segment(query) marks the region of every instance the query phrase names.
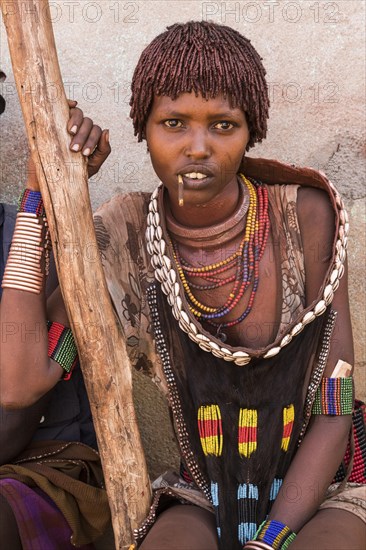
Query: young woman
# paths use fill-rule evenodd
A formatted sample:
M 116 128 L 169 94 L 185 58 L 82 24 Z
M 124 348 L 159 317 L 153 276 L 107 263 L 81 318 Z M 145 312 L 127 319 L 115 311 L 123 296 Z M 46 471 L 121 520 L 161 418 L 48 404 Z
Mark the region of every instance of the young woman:
M 155 493 L 150 515 L 136 533 L 136 543 L 143 549 L 254 549 L 363 548 L 365 509 L 360 486 L 341 486 L 331 499 L 327 493 L 344 455 L 350 430 L 353 399 L 352 369 L 353 351 L 348 302 L 345 257 L 348 221 L 341 199 L 326 177 L 316 171 L 287 166 L 275 161 L 245 158 L 245 152 L 266 136 L 269 103 L 262 60 L 246 38 L 228 27 L 202 21 L 173 25 L 146 48 L 137 64 L 132 85 L 131 114 L 139 141 L 146 140 L 154 170 L 163 183 L 152 194 L 138 193 L 115 197 L 95 214 L 96 229 L 111 297 L 122 324 L 132 365 L 146 370 L 165 394 L 172 412 L 182 457 L 181 476 L 170 474 L 154 482 Z M 47 341 L 37 355 L 43 385 L 17 363 L 17 372 L 30 383 L 26 390 L 17 383 L 16 394 L 21 402 L 33 402 L 44 390 L 53 365 L 44 359 Z M 22 302 L 22 292 L 5 288 L 8 308 Z M 38 305 L 37 319 L 45 322 L 41 295 L 33 296 Z M 10 381 L 10 364 L 3 367 Z

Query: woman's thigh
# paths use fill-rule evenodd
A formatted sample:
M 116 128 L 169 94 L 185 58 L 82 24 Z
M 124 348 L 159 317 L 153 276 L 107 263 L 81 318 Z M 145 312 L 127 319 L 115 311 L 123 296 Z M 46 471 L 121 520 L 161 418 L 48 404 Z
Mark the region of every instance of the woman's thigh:
M 366 524 L 357 516 L 347 511 L 336 509 L 328 508 L 319 511 L 299 532 L 295 540 L 291 545 L 291 550 L 364 550 L 366 547 Z
M 208 511 L 192 505 L 176 505 L 169 508 L 160 515 L 141 545 L 141 550 L 218 550 L 218 543 L 215 519 L 214 515 Z

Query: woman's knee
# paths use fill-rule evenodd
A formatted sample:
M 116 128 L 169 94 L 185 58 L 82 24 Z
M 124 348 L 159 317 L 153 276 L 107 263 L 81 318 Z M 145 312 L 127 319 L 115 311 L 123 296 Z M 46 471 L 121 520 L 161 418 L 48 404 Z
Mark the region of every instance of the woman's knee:
M 218 543 L 215 519 L 213 514 L 208 511 L 192 505 L 176 505 L 169 508 L 160 515 L 148 534 L 141 546 L 141 550 L 218 550 Z
M 357 516 L 344 510 L 328 508 L 319 511 L 299 532 L 295 540 L 291 545 L 291 550 L 309 550 L 309 548 L 327 550 L 363 550 L 366 546 L 366 524 Z

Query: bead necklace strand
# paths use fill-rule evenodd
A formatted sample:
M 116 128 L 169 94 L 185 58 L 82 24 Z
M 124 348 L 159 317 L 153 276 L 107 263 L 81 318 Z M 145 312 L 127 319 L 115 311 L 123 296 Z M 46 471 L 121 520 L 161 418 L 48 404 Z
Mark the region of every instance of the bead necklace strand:
M 178 273 L 190 305 L 190 310 L 196 317 L 206 321 L 212 325 L 222 328 L 233 326 L 241 322 L 250 312 L 252 308 L 259 281 L 259 262 L 262 256 L 267 242 L 269 230 L 268 203 L 268 196 L 266 188 L 259 184 L 253 184 L 241 174 L 241 177 L 249 192 L 250 200 L 245 229 L 244 236 L 237 250 L 223 261 L 200 267 L 191 266 L 180 254 L 177 242 L 172 242 L 173 254 Z M 222 306 L 214 307 L 201 303 L 194 295 L 191 289 L 210 290 L 232 283 L 234 283 L 227 299 Z M 215 320 L 225 316 L 238 304 L 253 279 L 253 286 L 247 308 L 239 317 L 231 321 L 216 323 Z M 217 277 L 235 265 L 235 274 L 225 278 Z M 188 280 L 187 275 L 190 279 L 199 278 L 204 279 L 211 284 L 200 285 Z

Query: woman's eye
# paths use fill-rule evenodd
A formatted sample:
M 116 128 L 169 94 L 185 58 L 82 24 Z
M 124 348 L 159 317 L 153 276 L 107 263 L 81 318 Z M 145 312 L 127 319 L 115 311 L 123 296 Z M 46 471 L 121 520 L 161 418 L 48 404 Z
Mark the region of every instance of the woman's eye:
M 226 121 L 221 121 L 217 123 L 216 122 L 215 127 L 221 130 L 229 130 L 233 128 L 234 126 L 234 124 L 230 122 Z
M 182 125 L 181 121 L 180 121 L 177 119 L 169 119 L 164 121 L 164 125 L 168 127 L 169 128 L 180 128 Z

